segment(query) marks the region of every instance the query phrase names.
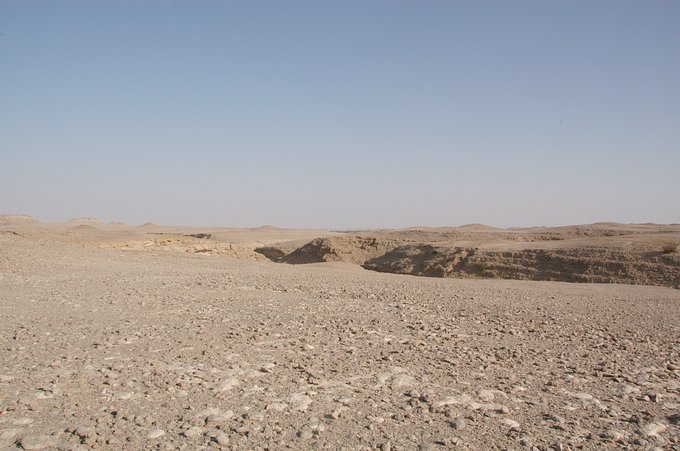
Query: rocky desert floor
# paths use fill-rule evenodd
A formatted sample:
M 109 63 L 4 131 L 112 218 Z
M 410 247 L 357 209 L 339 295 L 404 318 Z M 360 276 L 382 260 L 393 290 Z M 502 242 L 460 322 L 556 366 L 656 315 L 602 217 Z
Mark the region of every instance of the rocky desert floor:
M 253 249 L 266 247 L 269 257 L 282 261 L 315 238 L 348 240 L 346 234 L 266 228 L 251 230 L 136 228 L 85 222 L 56 226 L 8 223 L 0 227 L 0 449 L 376 449 L 385 450 L 490 449 L 562 450 L 569 449 L 680 449 L 680 290 L 662 286 L 489 279 L 477 271 L 472 279 L 458 278 L 455 270 L 424 277 L 367 270 L 365 262 L 391 251 L 385 243 L 399 235 L 380 235 L 375 243 L 364 233 L 351 236 L 357 246 L 351 258 L 323 258 L 296 265 L 273 262 Z M 598 237 L 629 253 L 648 252 L 642 244 L 662 242 L 676 231 L 664 228 L 659 242 L 648 229 L 639 241 L 623 235 Z M 462 232 L 455 239 L 471 241 L 466 246 L 505 252 L 519 241 L 528 249 L 540 242 L 502 237 L 477 243 Z M 440 244 L 412 237 L 433 232 L 421 230 L 396 246 L 428 244 L 440 255 Z M 672 258 L 666 262 L 667 282 L 677 276 Z

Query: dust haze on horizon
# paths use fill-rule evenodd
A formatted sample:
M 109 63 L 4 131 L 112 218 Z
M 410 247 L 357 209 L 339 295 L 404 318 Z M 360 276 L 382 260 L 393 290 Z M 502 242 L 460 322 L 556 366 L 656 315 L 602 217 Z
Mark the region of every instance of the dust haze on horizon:
M 542 3 L 358 2 L 235 3 L 215 2 L 165 4 L 153 2 L 5 2 L 0 6 L 0 214 L 26 214 L 44 222 L 62 222 L 74 217 L 97 217 L 107 222 L 236 227 L 269 224 L 282 227 L 340 229 L 448 226 L 477 223 L 500 227 L 552 226 L 610 221 L 626 223 L 680 223 L 680 3 L 667 1 Z

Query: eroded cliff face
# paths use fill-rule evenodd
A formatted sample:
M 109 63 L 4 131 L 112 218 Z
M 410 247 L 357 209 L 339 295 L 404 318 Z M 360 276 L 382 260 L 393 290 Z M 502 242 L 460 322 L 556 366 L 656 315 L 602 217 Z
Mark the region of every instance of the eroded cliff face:
M 680 287 L 680 252 L 663 252 L 662 247 L 642 242 L 616 246 L 600 241 L 594 241 L 594 245 L 573 245 L 573 241 L 556 239 L 546 240 L 542 234 L 534 239 L 530 236 L 520 236 L 528 243 L 527 248 L 497 249 L 481 246 L 458 246 L 444 240 L 424 242 L 418 240 L 437 238 L 437 234 L 423 234 L 398 235 L 390 234 L 336 236 L 315 239 L 287 254 L 274 247 L 263 248 L 256 250 L 274 261 L 296 264 L 323 262 L 346 262 L 358 264 L 366 269 L 380 272 L 435 277 L 488 278 L 574 282 L 635 284 Z M 547 247 L 541 243 L 550 242 Z M 595 240 L 603 238 L 601 234 Z
M 474 248 L 452 248 L 419 245 L 399 247 L 379 257 L 366 261 L 362 266 L 366 269 L 382 272 L 439 277 L 495 278 L 510 279 L 602 283 L 617 283 L 672 286 L 676 288 L 680 287 L 680 255 L 657 252 L 626 252 L 602 248 L 560 249 L 530 249 L 515 251 L 493 251 Z

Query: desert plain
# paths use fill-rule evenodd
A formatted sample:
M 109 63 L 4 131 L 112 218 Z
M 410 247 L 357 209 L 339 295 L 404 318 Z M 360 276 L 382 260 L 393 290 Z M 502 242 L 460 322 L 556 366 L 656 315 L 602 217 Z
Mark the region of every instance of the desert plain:
M 359 450 L 517 449 L 533 450 L 610 449 L 680 450 L 680 225 L 602 223 L 580 226 L 501 229 L 478 225 L 448 228 L 342 231 L 281 229 L 269 226 L 250 229 L 115 224 L 84 217 L 61 224 L 42 224 L 26 216 L 0 216 L 0 449 L 173 449 L 336 449 Z

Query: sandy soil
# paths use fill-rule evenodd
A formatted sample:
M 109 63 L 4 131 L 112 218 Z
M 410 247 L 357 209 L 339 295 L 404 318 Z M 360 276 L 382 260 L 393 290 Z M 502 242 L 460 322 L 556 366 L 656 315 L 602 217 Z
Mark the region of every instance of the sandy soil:
M 264 245 L 286 249 L 287 255 L 319 235 L 332 238 L 345 235 L 320 231 L 252 230 L 145 227 L 97 224 L 87 219 L 76 223 L 49 226 L 12 220 L 0 226 L 0 448 L 5 449 L 411 449 L 680 449 L 680 291 L 665 287 L 420 277 L 374 272 L 344 261 L 289 265 L 272 262 L 253 250 Z M 674 231 L 658 232 L 635 243 L 675 238 Z M 510 241 L 497 238 L 514 231 L 493 232 L 498 247 Z M 187 236 L 210 233 L 210 239 Z

